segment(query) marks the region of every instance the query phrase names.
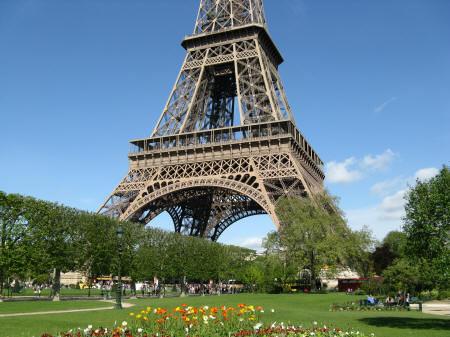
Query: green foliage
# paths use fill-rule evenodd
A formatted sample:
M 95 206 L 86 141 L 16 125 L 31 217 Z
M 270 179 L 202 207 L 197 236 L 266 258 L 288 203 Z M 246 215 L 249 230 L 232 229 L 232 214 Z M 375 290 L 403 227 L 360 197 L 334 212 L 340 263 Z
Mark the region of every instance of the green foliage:
M 311 272 L 312 290 L 315 290 L 315 280 L 318 279 L 324 266 L 328 266 L 327 273 L 331 277 L 337 270 L 337 266 L 348 266 L 360 269 L 365 269 L 364 265 L 367 260 L 367 248 L 371 243 L 370 236 L 367 231 L 353 232 L 348 228 L 334 199 L 323 193 L 310 198 L 298 199 L 281 199 L 278 204 L 277 213 L 281 223 L 278 238 L 273 232 L 268 239 L 266 246 L 271 242 L 273 246 L 269 248 L 268 254 L 272 251 L 277 251 L 284 265 L 296 269 L 295 274 L 302 269 L 307 269 Z M 290 275 L 295 272 L 291 270 Z
M 385 284 L 388 290 L 395 291 L 401 290 L 404 293 L 408 292 L 412 292 L 416 289 L 418 289 L 421 283 L 420 273 L 418 265 L 413 263 L 409 260 L 405 258 L 395 260 L 393 264 L 384 270 L 382 275 L 384 279 Z
M 400 231 L 392 231 L 387 234 L 383 240 L 383 244 L 388 245 L 391 252 L 398 257 L 401 257 L 405 255 L 405 252 L 407 244 L 407 237 L 405 233 Z
M 120 249 L 122 275 L 128 275 L 134 280 L 151 280 L 157 276 L 164 284 L 164 280 L 182 280 L 186 279 L 206 283 L 212 280 L 247 280 L 253 284 L 254 277 L 248 278 L 248 268 L 255 251 L 238 247 L 228 246 L 202 239 L 145 227 L 129 222 L 120 222 L 125 232 L 120 243 L 117 237 L 118 220 L 103 216 L 82 211 L 54 203 L 21 196 L 0 191 L 0 285 L 8 284 L 11 277 L 23 279 L 27 276 L 31 276 L 37 284 L 47 283 L 51 278 L 53 295 L 59 295 L 59 273 L 69 271 L 81 271 L 88 276 L 97 277 L 102 275 L 115 274 L 118 268 L 118 253 Z
M 372 262 L 374 271 L 377 275 L 381 275 L 384 270 L 388 267 L 391 266 L 394 260 L 400 257 L 400 256 L 396 254 L 391 250 L 389 243 L 384 243 L 380 246 L 376 247 L 375 251 L 371 253 L 370 257 Z
M 26 212 L 28 206 L 33 199 L 24 197 L 16 194 L 6 194 L 0 190 L 0 281 L 2 290 L 4 283 L 9 283 L 8 280 L 15 277 L 22 278 L 25 276 L 27 268 L 27 252 L 29 248 L 30 236 L 27 225 Z
M 377 275 L 381 275 L 385 269 L 393 264 L 396 259 L 401 258 L 405 255 L 406 246 L 407 242 L 407 238 L 405 233 L 398 231 L 390 231 L 386 236 L 380 245 L 378 245 L 375 249 L 370 255 L 371 266 L 373 270 Z
M 249 258 L 254 252 L 248 249 L 233 246 L 229 246 L 203 239 L 165 231 L 148 227 L 143 230 L 142 235 L 138 242 L 134 267 L 135 276 L 137 280 L 151 280 L 155 276 L 163 280 L 177 280 L 181 283 L 185 279 L 192 281 L 207 283 L 211 280 L 225 280 L 241 278 L 243 274 Z
M 415 261 L 415 265 L 419 264 L 427 266 L 428 271 L 428 281 L 435 286 L 442 288 L 449 287 L 450 271 L 450 249 L 449 245 L 450 239 L 450 225 L 449 221 L 450 209 L 450 174 L 448 166 L 444 166 L 441 170 L 438 175 L 428 181 L 416 181 L 416 185 L 410 188 L 405 198 L 406 200 L 404 224 L 403 228 L 406 234 L 407 238 L 406 254 Z

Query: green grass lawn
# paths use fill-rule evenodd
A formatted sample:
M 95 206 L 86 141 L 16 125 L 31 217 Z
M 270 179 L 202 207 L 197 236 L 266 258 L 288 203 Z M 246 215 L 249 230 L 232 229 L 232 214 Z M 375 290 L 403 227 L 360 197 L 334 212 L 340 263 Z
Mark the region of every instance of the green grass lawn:
M 136 304 L 135 307 L 119 311 L 115 310 L 30 316 L 10 317 L 0 317 L 0 337 L 40 336 L 45 332 L 53 334 L 71 328 L 84 328 L 91 324 L 95 327 L 102 326 L 112 328 L 115 322 L 119 323 L 130 318 L 129 312 L 137 312 L 148 306 L 155 307 L 155 306 L 172 308 L 185 303 L 195 306 L 203 305 L 216 306 L 224 305 L 228 306 L 243 303 L 263 306 L 265 310 L 263 318 L 265 323 L 282 322 L 311 326 L 313 321 L 337 328 L 345 329 L 350 328 L 359 330 L 369 335 L 373 332 L 378 337 L 402 337 L 406 336 L 429 337 L 450 337 L 450 318 L 442 316 L 428 315 L 416 311 L 394 312 L 329 312 L 329 305 L 334 302 L 346 302 L 359 299 L 355 296 L 350 297 L 344 294 L 309 294 L 261 295 L 239 294 L 208 297 L 199 297 L 156 299 L 143 299 L 127 301 Z M 0 306 L 7 308 L 11 303 L 2 303 Z M 69 301 L 61 304 L 72 305 Z M 19 303 L 25 306 L 29 303 Z M 270 309 L 276 310 L 273 314 Z
M 0 303 L 0 314 L 35 312 L 65 310 L 97 308 L 110 306 L 114 305 L 113 304 L 101 301 L 87 300 L 89 301 L 61 301 L 57 302 L 45 301 L 38 301 L 16 302 L 6 302 Z M 1 330 L 0 335 L 1 337 Z
M 71 289 L 61 288 L 60 293 L 61 296 L 87 296 L 88 294 L 88 289 Z M 10 294 L 9 295 L 13 297 L 20 296 L 29 296 L 33 297 L 34 295 L 34 290 L 32 289 L 23 289 L 20 293 L 16 293 Z M 90 292 L 91 296 L 97 295 L 99 296 L 102 294 L 102 291 L 98 289 L 91 289 Z M 46 289 L 42 289 L 41 293 L 41 297 L 48 297 L 50 294 L 50 289 L 48 288 Z M 3 290 L 3 296 L 7 296 L 8 295 L 7 290 Z M 128 294 L 132 293 L 128 289 L 127 294 Z M 104 291 L 103 291 L 104 294 L 106 292 Z

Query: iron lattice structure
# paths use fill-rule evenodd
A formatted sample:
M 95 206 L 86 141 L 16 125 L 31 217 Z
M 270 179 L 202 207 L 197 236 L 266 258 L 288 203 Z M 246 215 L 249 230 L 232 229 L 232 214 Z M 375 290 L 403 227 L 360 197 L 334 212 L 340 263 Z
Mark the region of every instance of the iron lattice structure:
M 187 37 L 181 42 L 187 53 L 176 82 L 163 111 L 150 138 L 132 140 L 129 154 L 130 170 L 97 212 L 124 219 L 145 224 L 166 210 L 173 220 L 175 231 L 216 240 L 225 229 L 238 220 L 257 214 L 269 214 L 278 229 L 279 223 L 275 210 L 278 199 L 285 196 L 302 198 L 322 190 L 324 177 L 321 160 L 297 128 L 280 79 L 278 67 L 284 60 L 268 33 L 262 0 L 201 0 L 193 35 Z

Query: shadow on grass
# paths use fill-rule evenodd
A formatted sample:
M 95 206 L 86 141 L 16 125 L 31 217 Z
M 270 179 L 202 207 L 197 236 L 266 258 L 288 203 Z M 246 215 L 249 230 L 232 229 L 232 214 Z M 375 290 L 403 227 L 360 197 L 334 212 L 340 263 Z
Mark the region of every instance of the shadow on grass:
M 371 317 L 359 319 L 360 321 L 366 324 L 378 327 L 382 327 L 412 329 L 442 330 L 450 330 L 450 319 L 428 318 L 416 318 L 394 317 Z

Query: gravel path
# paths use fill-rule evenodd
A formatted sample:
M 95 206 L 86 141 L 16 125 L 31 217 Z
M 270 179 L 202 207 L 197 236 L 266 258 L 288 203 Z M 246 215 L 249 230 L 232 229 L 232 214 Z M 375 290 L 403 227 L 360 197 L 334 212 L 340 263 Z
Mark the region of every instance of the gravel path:
M 51 311 L 33 312 L 23 313 L 1 314 L 0 313 L 0 317 L 4 317 L 23 316 L 33 315 L 54 314 L 64 313 L 81 312 L 95 311 L 104 310 L 109 310 L 114 309 L 114 306 L 109 306 L 107 307 L 93 308 L 83 309 L 63 310 Z M 131 307 L 135 305 L 136 304 L 130 303 L 122 302 L 122 307 L 125 308 Z M 115 303 L 114 301 L 104 301 L 106 302 Z

